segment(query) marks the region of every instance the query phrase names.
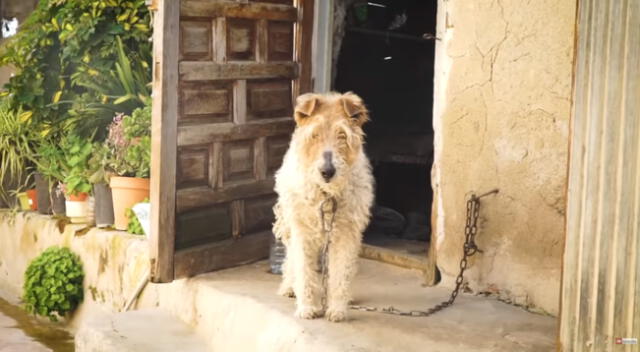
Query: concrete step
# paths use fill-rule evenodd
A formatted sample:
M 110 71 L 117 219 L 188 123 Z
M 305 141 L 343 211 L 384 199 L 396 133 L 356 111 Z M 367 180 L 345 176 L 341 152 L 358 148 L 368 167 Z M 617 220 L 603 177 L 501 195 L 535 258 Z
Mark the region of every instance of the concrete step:
M 159 352 L 203 352 L 209 350 L 205 341 L 194 333 L 193 329 L 181 321 L 167 313 L 156 309 L 149 309 L 112 314 L 97 314 L 89 318 L 78 331 L 75 337 L 76 352 L 98 352 L 107 351 L 130 352 L 150 351 Z
M 191 325 L 213 351 L 258 352 L 422 352 L 426 351 L 523 352 L 553 351 L 557 327 L 555 318 L 530 313 L 490 298 L 461 293 L 453 306 L 428 318 L 414 318 L 351 310 L 348 320 L 340 323 L 332 323 L 323 318 L 309 320 L 294 318 L 295 300 L 275 295 L 282 277 L 268 273 L 269 263 L 264 261 L 234 268 L 196 276 L 188 279 L 176 280 L 173 284 L 150 285 L 139 298 L 146 307 L 156 302 L 159 307 Z M 426 309 L 449 298 L 450 289 L 445 287 L 423 287 L 421 272 L 363 259 L 353 285 L 353 303 L 357 305 L 384 307 L 392 306 L 400 310 Z

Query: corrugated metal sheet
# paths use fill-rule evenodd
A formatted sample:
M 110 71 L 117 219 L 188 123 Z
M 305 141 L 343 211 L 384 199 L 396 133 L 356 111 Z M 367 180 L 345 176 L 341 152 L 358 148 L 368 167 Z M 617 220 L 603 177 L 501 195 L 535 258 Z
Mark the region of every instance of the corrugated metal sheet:
M 580 0 L 579 11 L 576 73 L 568 195 L 567 234 L 564 260 L 560 336 L 560 346 L 563 351 L 639 351 L 639 345 L 616 345 L 616 338 L 631 337 L 640 338 L 640 239 L 640 0 Z

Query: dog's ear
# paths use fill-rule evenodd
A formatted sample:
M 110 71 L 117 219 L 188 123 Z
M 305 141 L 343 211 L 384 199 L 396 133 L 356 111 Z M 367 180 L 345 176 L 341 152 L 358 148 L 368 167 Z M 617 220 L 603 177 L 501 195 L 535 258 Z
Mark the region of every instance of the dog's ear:
M 369 120 L 368 110 L 366 108 L 362 99 L 357 95 L 351 92 L 346 92 L 348 93 L 343 94 L 342 99 L 343 108 L 346 114 L 353 122 L 359 126 L 361 126 Z
M 318 104 L 318 98 L 316 94 L 311 93 L 307 93 L 299 96 L 296 100 L 296 105 L 294 113 L 294 117 L 297 124 L 301 123 L 308 119 L 314 112 Z

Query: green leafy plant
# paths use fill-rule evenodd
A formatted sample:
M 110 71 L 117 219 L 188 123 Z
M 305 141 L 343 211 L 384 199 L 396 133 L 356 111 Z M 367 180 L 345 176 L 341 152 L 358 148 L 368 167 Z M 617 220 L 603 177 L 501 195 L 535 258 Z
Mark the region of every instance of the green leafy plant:
M 52 184 L 56 182 L 63 181 L 65 176 L 68 172 L 65 160 L 65 156 L 63 151 L 59 145 L 55 141 L 48 139 L 42 139 L 36 150 L 36 155 L 34 159 L 37 171 Z
M 61 148 L 65 158 L 64 161 L 66 165 L 64 177 L 65 191 L 68 194 L 89 193 L 92 187 L 89 181 L 89 160 L 91 156 L 93 144 L 89 139 L 75 135 L 71 135 L 62 140 Z
M 141 224 L 132 208 L 128 208 L 124 211 L 128 219 L 127 230 L 127 232 L 132 234 L 139 235 L 143 235 L 145 234 Z M 149 199 L 147 198 L 140 203 L 149 203 Z
M 40 137 L 33 130 L 28 122 L 29 114 L 24 112 L 20 109 L 16 110 L 12 110 L 7 99 L 2 98 L 0 101 L 0 197 L 7 203 L 11 203 L 10 198 L 11 194 L 22 191 L 28 186 L 29 178 L 33 171 L 33 158 L 36 145 Z
M 73 311 L 83 301 L 83 284 L 84 274 L 81 262 L 78 256 L 71 252 L 68 248 L 50 247 L 30 263 L 25 273 L 25 278 L 23 299 L 26 304 L 27 312 L 47 317 L 52 321 L 56 321 L 58 317 L 62 317 Z
M 59 136 L 62 131 L 80 132 L 89 136 L 95 127 L 106 127 L 107 121 L 93 121 L 91 112 L 72 109 L 74 104 L 90 104 L 104 101 L 104 96 L 87 87 L 83 82 L 99 81 L 117 71 L 116 62 L 121 61 L 120 55 L 124 52 L 130 61 L 149 68 L 151 60 L 150 25 L 150 15 L 144 0 L 103 0 L 97 1 L 75 0 L 41 0 L 34 11 L 21 26 L 21 30 L 4 46 L 0 55 L 0 63 L 13 65 L 18 72 L 6 85 L 4 94 L 9 96 L 13 111 L 20 109 L 31 114 L 27 117 L 35 122 L 39 132 Z
M 90 158 L 88 162 L 88 166 L 89 182 L 93 184 L 104 183 L 109 184 L 109 178 L 111 173 L 108 168 L 109 160 L 109 150 L 105 143 L 96 142 L 92 146 L 92 153 Z
M 69 112 L 72 118 L 87 119 L 96 123 L 90 125 L 83 125 L 88 128 L 104 126 L 118 113 L 131 114 L 135 109 L 143 107 L 150 102 L 150 89 L 151 73 L 148 63 L 142 60 L 132 60 L 126 55 L 121 39 L 117 36 L 117 61 L 115 65 L 115 69 L 101 76 L 88 78 L 83 76 L 74 80 L 75 84 L 86 88 L 88 92 L 79 99 L 75 101 L 72 108 Z M 94 96 L 100 97 L 100 101 L 95 101 Z
M 109 127 L 109 133 L 106 143 L 110 151 L 109 160 L 109 167 L 113 172 L 119 176 L 148 178 L 150 174 L 151 146 L 151 108 L 149 102 L 145 107 L 134 110 L 130 116 L 121 114 L 117 115 Z

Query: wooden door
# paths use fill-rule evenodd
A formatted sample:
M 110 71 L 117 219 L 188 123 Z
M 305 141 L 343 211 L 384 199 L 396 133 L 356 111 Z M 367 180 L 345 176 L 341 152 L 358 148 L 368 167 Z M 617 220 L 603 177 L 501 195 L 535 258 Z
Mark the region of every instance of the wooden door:
M 167 282 L 178 278 L 258 260 L 267 256 L 271 239 L 272 207 L 275 201 L 273 174 L 280 164 L 294 126 L 292 116 L 293 101 L 297 95 L 310 90 L 311 38 L 313 0 L 226 0 L 164 0 L 157 3 L 154 22 L 154 89 L 151 197 L 152 203 L 152 237 L 151 242 L 152 282 Z

